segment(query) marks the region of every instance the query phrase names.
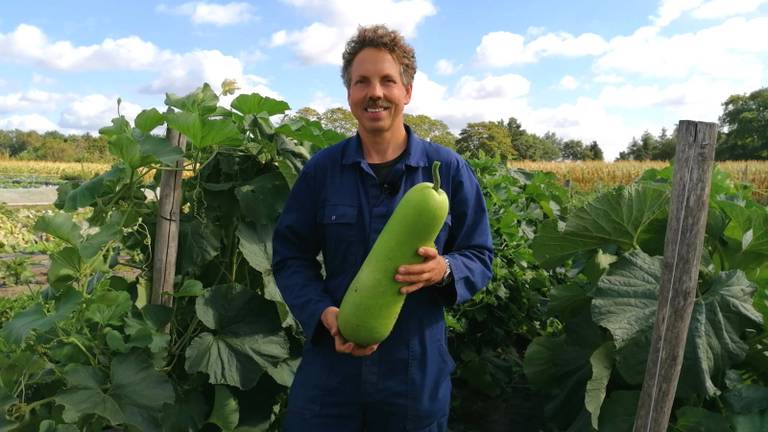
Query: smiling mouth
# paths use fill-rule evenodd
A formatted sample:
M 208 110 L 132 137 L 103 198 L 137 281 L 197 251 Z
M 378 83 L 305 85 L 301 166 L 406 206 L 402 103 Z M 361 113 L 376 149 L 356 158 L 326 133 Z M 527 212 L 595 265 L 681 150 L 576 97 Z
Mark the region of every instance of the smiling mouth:
M 389 107 L 367 107 L 366 106 L 365 111 L 371 113 L 376 113 L 385 111 Z

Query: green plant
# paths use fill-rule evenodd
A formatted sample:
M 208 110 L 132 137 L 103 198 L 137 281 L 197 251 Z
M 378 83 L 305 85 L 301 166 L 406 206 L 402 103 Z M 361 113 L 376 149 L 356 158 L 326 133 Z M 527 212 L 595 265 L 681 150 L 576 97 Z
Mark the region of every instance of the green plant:
M 29 257 L 21 255 L 8 259 L 0 260 L 0 282 L 1 282 L 11 285 L 19 285 L 28 283 L 34 281 L 34 274 L 29 270 L 30 261 Z
M 572 277 L 552 290 L 547 314 L 562 323 L 547 334 L 535 339 L 527 349 L 524 362 L 526 376 L 545 399 L 544 409 L 549 427 L 559 430 L 583 430 L 618 431 L 631 430 L 655 318 L 672 170 L 671 166 L 662 170 L 648 170 L 637 183 L 607 191 L 567 216 L 564 222 L 552 221 L 542 225 L 531 246 L 541 265 L 566 270 Z M 753 431 L 745 424 L 760 424 L 768 416 L 765 403 L 756 403 L 759 394 L 768 393 L 768 361 L 766 355 L 766 279 L 768 211 L 751 200 L 751 189 L 734 185 L 722 171 L 714 171 L 702 266 L 674 409 L 673 429 L 678 431 L 709 430 Z
M 129 431 L 170 431 L 210 429 L 274 430 L 297 364 L 301 343 L 295 323 L 281 299 L 270 270 L 271 232 L 291 184 L 309 154 L 339 139 L 338 135 L 300 117 L 276 126 L 270 118 L 284 113 L 290 107 L 284 102 L 254 94 L 235 97 L 230 109 L 218 106 L 218 97 L 207 84 L 185 96 L 166 95 L 167 111 L 143 110 L 132 125 L 121 115 L 100 131 L 108 140 L 109 153 L 117 160 L 111 169 L 85 181 L 70 181 L 60 186 L 56 206 L 63 211 L 40 216 L 34 227 L 40 232 L 57 239 L 64 246 L 52 254 L 45 296 L 3 323 L 0 338 L 0 429 L 100 431 L 109 426 Z M 145 188 L 156 189 L 160 171 L 171 169 L 183 157 L 185 170 L 176 285 L 171 306 L 148 304 L 157 203 L 146 199 Z M 163 123 L 179 131 L 189 139 L 185 153 L 150 132 Z M 129 277 L 117 270 L 125 267 L 137 270 Z M 87 208 L 84 221 L 72 216 Z

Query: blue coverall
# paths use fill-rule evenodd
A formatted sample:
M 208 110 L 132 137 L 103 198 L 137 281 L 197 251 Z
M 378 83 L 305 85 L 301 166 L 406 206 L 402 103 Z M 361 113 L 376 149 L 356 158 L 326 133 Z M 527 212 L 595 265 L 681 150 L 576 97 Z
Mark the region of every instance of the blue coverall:
M 322 432 L 399 431 L 435 432 L 446 430 L 451 388 L 450 375 L 455 366 L 446 346 L 446 331 L 443 306 L 464 302 L 485 286 L 491 277 L 492 245 L 486 208 L 478 182 L 466 162 L 450 149 L 420 139 L 406 126 L 408 141 L 404 155 L 392 169 L 389 178 L 396 179 L 393 187 L 383 190 L 364 157 L 358 136 L 351 137 L 319 152 L 305 165 L 288 198 L 273 236 L 273 268 L 278 287 L 291 311 L 302 326 L 306 339 L 302 358 L 289 395 L 284 431 Z M 439 160 L 442 187 L 450 201 L 449 215 L 435 242 L 439 253 L 450 259 L 453 281 L 450 285 L 425 287 L 408 296 L 392 332 L 371 356 L 361 358 L 335 352 L 332 336 L 320 322 L 321 313 L 329 306 L 339 306 L 346 290 L 403 194 L 418 182 L 432 181 L 431 167 L 434 160 Z M 326 273 L 323 277 L 318 259 L 320 251 Z

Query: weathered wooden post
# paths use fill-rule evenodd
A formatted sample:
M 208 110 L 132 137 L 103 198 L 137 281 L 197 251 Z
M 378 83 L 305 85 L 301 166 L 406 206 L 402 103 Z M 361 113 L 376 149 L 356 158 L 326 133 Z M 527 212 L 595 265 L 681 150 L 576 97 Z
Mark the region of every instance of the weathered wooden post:
M 155 245 L 153 263 L 153 278 L 151 300 L 151 304 L 170 304 L 172 297 L 163 294 L 173 292 L 173 287 L 176 268 L 176 263 L 178 248 L 179 219 L 182 196 L 181 191 L 183 167 L 183 158 L 176 162 L 174 170 L 164 170 L 161 177 Z M 186 137 L 168 127 L 167 132 L 167 138 L 172 145 L 180 147 L 183 152 L 186 146 Z
M 663 432 L 667 429 L 682 364 L 687 335 L 695 298 L 708 209 L 708 202 L 717 134 L 717 124 L 691 121 L 680 121 L 678 127 L 678 142 L 675 157 L 675 165 L 668 222 L 666 232 L 659 299 L 652 340 L 643 384 L 634 425 L 634 432 Z

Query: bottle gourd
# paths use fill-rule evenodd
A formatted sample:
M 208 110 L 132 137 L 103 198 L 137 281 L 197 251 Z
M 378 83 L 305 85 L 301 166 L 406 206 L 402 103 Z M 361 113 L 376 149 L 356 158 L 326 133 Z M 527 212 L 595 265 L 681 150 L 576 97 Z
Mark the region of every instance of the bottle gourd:
M 421 246 L 434 247 L 434 242 L 446 219 L 449 207 L 449 202 L 446 193 L 440 189 L 439 162 L 435 161 L 432 167 L 433 183 L 423 182 L 415 185 L 406 192 L 382 230 L 380 234 L 344 296 L 337 317 L 340 333 L 344 338 L 361 346 L 368 346 L 383 341 L 391 332 L 405 300 L 406 296 L 400 293 L 400 288 L 408 284 L 394 280 L 399 265 L 420 263 L 424 259 L 416 252 Z

